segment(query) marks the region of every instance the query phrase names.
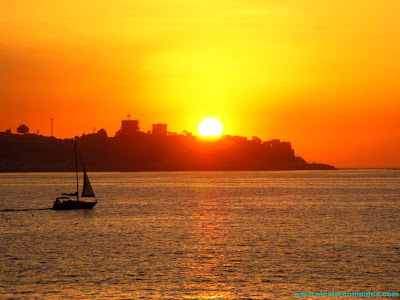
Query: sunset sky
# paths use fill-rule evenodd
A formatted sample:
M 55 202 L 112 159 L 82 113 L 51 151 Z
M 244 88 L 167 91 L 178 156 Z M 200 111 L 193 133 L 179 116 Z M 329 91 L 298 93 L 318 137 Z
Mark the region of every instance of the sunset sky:
M 140 121 L 142 131 L 151 130 L 151 123 L 167 123 L 169 131 L 181 132 L 187 130 L 197 134 L 197 128 L 202 119 L 212 117 L 219 119 L 224 127 L 224 134 L 259 137 L 264 140 L 275 138 L 291 141 L 297 154 L 309 161 L 324 162 L 340 167 L 400 167 L 400 0 L 334 0 L 219 0 L 135 0 L 106 0 L 12 1 L 6 0 L 0 2 L 0 132 L 10 128 L 14 131 L 22 123 L 28 125 L 32 132 L 50 135 L 50 117 L 55 119 L 55 137 L 71 137 L 103 128 L 113 136 L 128 113 Z

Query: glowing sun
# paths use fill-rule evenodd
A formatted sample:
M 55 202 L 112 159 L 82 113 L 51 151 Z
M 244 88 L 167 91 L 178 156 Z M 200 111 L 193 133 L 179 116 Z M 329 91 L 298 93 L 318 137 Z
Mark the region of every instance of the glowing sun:
M 201 136 L 216 137 L 221 135 L 222 133 L 223 128 L 221 122 L 214 118 L 205 118 L 200 124 L 198 128 L 198 131 L 200 135 Z

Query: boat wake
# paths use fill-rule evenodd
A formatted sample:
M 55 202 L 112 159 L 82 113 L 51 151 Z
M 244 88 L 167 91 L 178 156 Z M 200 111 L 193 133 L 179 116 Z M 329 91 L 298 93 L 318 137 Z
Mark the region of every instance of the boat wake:
M 10 212 L 27 211 L 39 211 L 48 210 L 52 210 L 52 208 L 39 208 L 35 209 L 4 209 L 0 210 L 0 212 Z

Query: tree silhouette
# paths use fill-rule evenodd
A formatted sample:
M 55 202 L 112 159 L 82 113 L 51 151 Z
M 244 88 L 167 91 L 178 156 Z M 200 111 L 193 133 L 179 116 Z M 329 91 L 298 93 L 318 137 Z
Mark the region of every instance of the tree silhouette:
M 262 142 L 262 141 L 259 137 L 255 136 L 253 136 L 252 139 L 252 141 L 258 144 L 261 144 Z
M 96 133 L 98 137 L 105 138 L 107 138 L 108 137 L 107 132 L 103 129 L 101 129 Z
M 29 132 L 29 127 L 24 124 L 22 124 L 17 128 L 17 132 L 21 134 L 25 134 Z

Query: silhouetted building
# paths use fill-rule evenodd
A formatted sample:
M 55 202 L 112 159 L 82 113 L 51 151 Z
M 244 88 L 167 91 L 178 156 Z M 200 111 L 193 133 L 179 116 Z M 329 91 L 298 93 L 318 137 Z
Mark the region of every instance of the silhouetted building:
M 182 132 L 183 135 L 188 137 L 192 137 L 194 135 L 192 133 L 185 130 Z
M 125 136 L 133 135 L 136 134 L 139 130 L 140 129 L 139 124 L 139 120 L 122 120 L 121 130 L 121 134 Z
M 159 123 L 160 124 L 153 124 L 152 134 L 155 135 L 159 136 L 163 136 L 167 135 L 167 124 L 163 124 Z

